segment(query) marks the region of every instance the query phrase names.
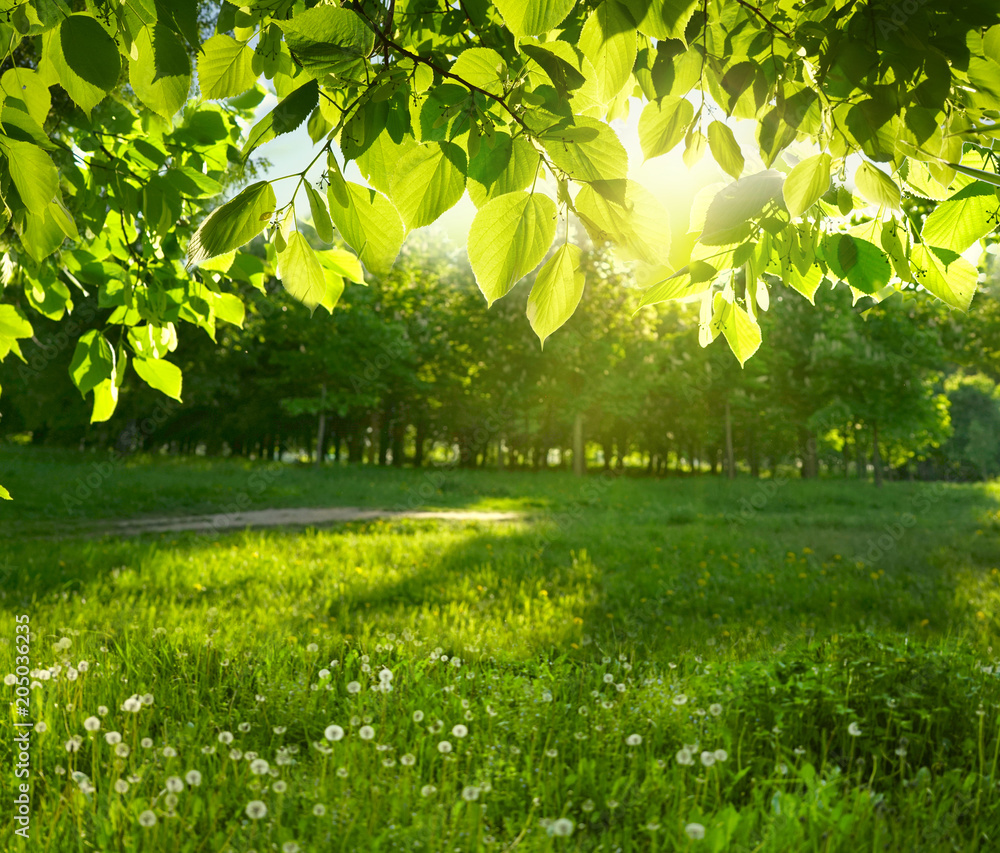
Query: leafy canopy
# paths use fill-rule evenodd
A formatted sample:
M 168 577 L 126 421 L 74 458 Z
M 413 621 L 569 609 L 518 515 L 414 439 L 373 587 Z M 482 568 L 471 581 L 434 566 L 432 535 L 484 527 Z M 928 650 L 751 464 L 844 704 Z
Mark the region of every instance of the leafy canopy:
M 332 311 L 347 280 L 390 271 L 409 230 L 434 222 L 467 192 L 476 206 L 468 241 L 473 272 L 489 304 L 539 268 L 528 304 L 528 320 L 543 342 L 577 309 L 585 283 L 579 248 L 568 241 L 573 217 L 595 243 L 611 242 L 622 258 L 642 265 L 643 305 L 684 298 L 701 304 L 701 345 L 723 336 L 742 365 L 761 345 L 758 313 L 767 309 L 769 287 L 789 286 L 811 301 L 824 278 L 875 302 L 918 284 L 956 309 L 967 310 L 977 287 L 977 262 L 996 225 L 1000 179 L 992 146 L 1000 131 L 1000 13 L 994 0 L 843 2 L 839 0 L 465 0 L 435 4 L 426 0 L 258 0 L 221 4 L 207 30 L 197 1 L 108 3 L 30 0 L 0 20 L 0 44 L 8 45 L 0 85 L 0 283 L 0 356 L 21 356 L 18 341 L 32 335 L 32 313 L 67 322 L 79 297 L 97 294 L 100 324 L 80 337 L 69 373 L 82 394 L 94 394 L 93 420 L 110 417 L 129 366 L 149 385 L 180 399 L 183 379 L 157 340 L 175 340 L 178 322 L 194 323 L 215 339 L 217 321 L 241 324 L 245 313 L 230 283 L 243 281 L 263 290 L 266 275 L 276 275 L 295 299 Z M 697 204 L 688 233 L 672 233 L 663 201 L 630 178 L 627 153 L 612 124 L 637 109 L 641 153 L 649 160 L 681 147 L 688 166 L 708 152 L 733 180 Z M 319 150 L 297 175 L 292 202 L 278 210 L 272 181 L 255 181 L 224 202 L 219 197 L 259 146 L 304 124 Z M 277 94 L 276 106 L 252 123 L 266 80 Z M 262 233 L 268 248 L 263 261 L 240 250 Z M 740 119 L 754 122 L 753 152 L 733 129 Z M 933 211 L 926 218 L 908 212 L 907 196 L 924 199 Z M 309 211 L 318 241 L 300 232 L 296 216 Z M 304 178 L 316 161 L 327 167 L 319 189 Z M 355 163 L 369 186 L 345 180 L 347 162 Z M 794 143 L 813 151 L 802 159 L 781 156 Z

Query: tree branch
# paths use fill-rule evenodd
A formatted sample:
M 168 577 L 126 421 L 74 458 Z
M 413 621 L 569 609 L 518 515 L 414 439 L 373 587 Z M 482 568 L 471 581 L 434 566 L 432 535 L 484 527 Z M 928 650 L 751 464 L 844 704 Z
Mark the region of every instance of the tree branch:
M 751 11 L 763 20 L 767 26 L 789 39 L 793 38 L 792 34 L 786 31 L 765 16 L 759 7 L 755 6 L 746 0 L 735 0 L 738 4 Z

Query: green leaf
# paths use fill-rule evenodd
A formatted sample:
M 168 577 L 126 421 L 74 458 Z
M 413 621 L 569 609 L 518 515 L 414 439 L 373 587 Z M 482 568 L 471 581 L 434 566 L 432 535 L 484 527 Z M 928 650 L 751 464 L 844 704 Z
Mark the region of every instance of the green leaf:
M 405 232 L 398 213 L 390 201 L 375 191 L 352 182 L 344 182 L 349 204 L 341 205 L 331 183 L 328 199 L 332 219 L 344 239 L 356 252 L 368 270 L 377 275 L 387 274 L 395 261 L 404 240 Z
M 946 166 L 962 174 L 985 182 L 995 186 L 1000 186 L 1000 174 L 959 164 L 948 162 Z
M 922 241 L 928 245 L 961 254 L 980 239 L 995 230 L 997 226 L 996 216 L 999 206 L 996 190 L 987 185 L 978 182 L 965 187 L 946 201 L 940 203 L 925 220 L 921 234 Z
M 611 100 L 624 88 L 630 78 L 637 56 L 637 42 L 635 25 L 629 12 L 615 0 L 604 0 L 589 16 L 582 29 L 579 46 L 595 67 L 600 95 L 604 102 Z
M 285 289 L 296 299 L 311 309 L 320 304 L 326 294 L 326 282 L 322 267 L 315 253 L 299 232 L 293 230 L 287 237 L 285 249 L 277 254 L 277 275 Z
M 708 290 L 712 285 L 712 279 L 715 275 L 715 269 L 700 261 L 696 261 L 673 274 L 668 274 L 666 278 L 659 276 L 654 277 L 660 280 L 648 287 L 644 293 L 639 308 L 675 299 L 682 299 Z
M 576 210 L 594 242 L 608 241 L 615 245 L 624 259 L 642 260 L 653 265 L 663 264 L 669 255 L 671 238 L 668 212 L 652 194 L 637 182 L 624 180 L 623 205 L 608 199 L 591 186 L 583 186 L 575 199 Z
M 517 37 L 540 35 L 556 27 L 564 20 L 575 4 L 573 0 L 494 0 L 494 4 L 500 12 L 508 29 Z
M 805 158 L 791 170 L 782 186 L 782 193 L 788 213 L 793 219 L 799 217 L 814 204 L 827 192 L 830 186 L 832 158 L 827 152 Z
M 106 339 L 95 329 L 82 334 L 77 343 L 69 367 L 70 376 L 83 397 L 102 382 L 110 379 L 114 376 L 115 364 L 115 352 Z
M 898 186 L 887 174 L 870 163 L 866 161 L 861 163 L 855 174 L 855 185 L 860 195 L 870 203 L 889 208 L 900 209 L 901 192 Z
M 524 137 L 511 138 L 507 133 L 497 133 L 493 148 L 482 146 L 477 156 L 470 160 L 467 186 L 470 197 L 477 207 L 481 207 L 490 200 L 503 194 L 526 189 L 532 181 L 540 161 L 540 154 Z
M 117 403 L 119 390 L 113 379 L 106 379 L 94 387 L 94 402 L 90 422 L 94 423 L 107 421 L 114 413 Z
M 29 143 L 0 137 L 0 147 L 7 156 L 10 175 L 25 206 L 34 213 L 42 215 L 58 191 L 58 173 L 54 164 L 49 155 L 37 146 Z
M 712 323 L 723 333 L 731 350 L 743 367 L 745 363 L 759 348 L 762 340 L 761 330 L 755 318 L 751 317 L 747 311 L 738 304 L 728 302 L 721 293 L 716 293 L 714 297 L 715 314 Z
M 546 196 L 521 192 L 503 194 L 489 202 L 480 209 L 473 220 L 468 236 L 468 255 L 478 285 L 489 305 L 509 292 L 516 283 L 540 263 L 550 246 L 554 237 L 557 211 L 554 202 Z
M 823 257 L 832 272 L 840 279 L 847 282 L 851 287 L 866 294 L 873 294 L 884 287 L 890 282 L 892 275 L 891 265 L 880 248 L 867 240 L 845 234 L 834 234 L 826 237 L 822 244 Z
M 241 152 L 241 158 L 245 161 L 253 150 L 280 135 L 292 132 L 305 120 L 317 105 L 319 97 L 319 88 L 316 80 L 310 80 L 282 99 L 264 118 L 254 125 Z
M 198 78 L 202 96 L 208 99 L 222 99 L 241 94 L 254 86 L 257 78 L 252 69 L 252 61 L 253 51 L 244 43 L 238 41 L 227 35 L 219 34 L 212 37 L 201 46 L 203 51 L 198 60 Z
M 467 82 L 479 88 L 496 95 L 503 94 L 503 80 L 507 71 L 507 65 L 502 56 L 493 49 L 474 47 L 462 51 L 451 68 L 451 73 L 457 75 Z
M 716 120 L 708 126 L 708 143 L 714 159 L 724 171 L 735 179 L 739 179 L 744 169 L 745 159 L 732 131 L 728 126 L 720 121 Z
M 333 230 L 331 218 L 325 201 L 318 191 L 306 180 L 305 185 L 314 227 L 320 239 L 326 243 L 333 243 Z
M 8 304 L 0 304 L 0 362 L 4 359 L 9 352 L 13 351 L 19 358 L 23 359 L 17 340 L 32 337 L 33 330 L 31 325 L 18 307 Z
M 670 151 L 684 138 L 686 131 L 694 116 L 694 108 L 690 101 L 682 97 L 670 95 L 647 103 L 640 116 L 638 126 L 639 140 L 646 160 L 659 156 Z
M 224 293 L 213 293 L 210 303 L 216 317 L 223 321 L 242 328 L 245 320 L 245 307 L 243 302 L 236 294 Z
M 64 19 L 59 28 L 59 38 L 63 57 L 69 69 L 85 82 L 107 93 L 116 87 L 121 70 L 121 58 L 115 41 L 108 32 L 93 16 L 86 14 L 73 14 Z
M 430 224 L 436 221 L 441 214 L 455 205 L 461 198 L 465 189 L 466 155 L 457 144 L 446 142 L 431 142 L 414 147 L 402 157 L 397 165 L 390 182 L 391 197 L 408 230 Z
M 158 23 L 153 30 L 151 39 L 149 29 L 144 27 L 136 36 L 135 43 L 138 58 L 130 60 L 130 83 L 136 95 L 148 109 L 167 119 L 172 118 L 186 103 L 191 84 L 191 69 L 190 60 L 183 44 L 170 28 Z
M 561 245 L 537 273 L 527 304 L 527 317 L 542 346 L 547 338 L 571 317 L 579 304 L 584 288 L 585 277 L 580 267 L 581 249 L 569 243 Z
M 317 253 L 322 266 L 338 276 L 360 284 L 365 284 L 364 274 L 358 257 L 348 251 L 341 249 L 334 249 Z
M 955 255 L 947 263 L 927 246 L 918 243 L 911 251 L 910 264 L 915 273 L 917 282 L 935 296 L 950 305 L 963 311 L 967 311 L 977 288 L 978 278 L 978 271 L 975 266 L 961 256 Z
M 29 114 L 39 126 L 44 124 L 51 107 L 51 98 L 49 89 L 42 80 L 41 75 L 36 71 L 29 68 L 17 67 L 6 71 L 0 79 L 0 86 L 7 97 L 21 100 L 25 105 Z
M 599 120 L 583 116 L 575 116 L 573 125 L 553 129 L 543 134 L 541 140 L 551 161 L 573 179 L 586 182 L 607 181 L 626 178 L 628 170 L 628 160 L 626 150 L 611 127 Z
M 370 54 L 374 46 L 374 34 L 357 13 L 351 10 L 325 5 L 298 12 L 290 20 L 276 22 L 285 34 L 285 41 L 294 59 L 309 73 L 318 77 L 331 73 L 336 74 L 347 66 L 352 65 Z
M 175 365 L 162 359 L 142 358 L 133 358 L 132 363 L 137 374 L 149 385 L 153 388 L 176 400 L 181 401 L 182 375 L 181 369 Z
M 276 207 L 276 198 L 271 184 L 266 181 L 259 181 L 247 187 L 235 197 L 214 211 L 203 222 L 189 242 L 187 257 L 187 267 L 236 249 L 249 242 L 266 227 Z
M 685 31 L 688 23 L 695 11 L 701 4 L 702 0 L 625 0 L 625 5 L 630 9 L 640 32 L 657 40 L 668 39 L 685 40 Z
M 39 70 L 47 81 L 61 85 L 71 99 L 89 117 L 91 110 L 107 96 L 107 90 L 87 81 L 71 68 L 64 54 L 60 35 L 61 27 L 49 30 L 42 35 L 42 59 L 39 65 Z
M 733 236 L 747 229 L 749 221 L 759 216 L 771 202 L 781 199 L 784 177 L 779 171 L 767 170 L 746 177 L 726 186 L 717 193 L 707 209 L 704 226 L 700 242 L 711 245 L 722 245 L 729 242 L 738 242 Z
M 11 496 L 8 490 L 2 486 L 0 486 L 0 499 L 8 500 L 12 500 Z

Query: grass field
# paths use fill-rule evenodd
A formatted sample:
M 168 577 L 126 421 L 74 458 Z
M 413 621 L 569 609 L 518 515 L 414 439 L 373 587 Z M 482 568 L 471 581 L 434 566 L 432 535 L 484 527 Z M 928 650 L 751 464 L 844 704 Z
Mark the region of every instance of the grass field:
M 1000 849 L 1000 644 L 1000 487 L 893 483 L 881 490 L 853 481 L 649 480 L 489 472 L 327 469 L 200 460 L 129 460 L 0 449 L 0 480 L 17 499 L 0 507 L 0 677 L 16 675 L 17 618 L 29 618 L 31 840 L 17 838 L 14 717 L 0 735 L 0 849 L 50 851 L 572 851 L 986 851 Z M 153 513 L 227 512 L 239 502 L 246 508 L 335 505 L 526 510 L 524 522 L 497 524 L 398 521 L 217 535 L 178 533 L 119 539 L 82 534 L 97 520 Z

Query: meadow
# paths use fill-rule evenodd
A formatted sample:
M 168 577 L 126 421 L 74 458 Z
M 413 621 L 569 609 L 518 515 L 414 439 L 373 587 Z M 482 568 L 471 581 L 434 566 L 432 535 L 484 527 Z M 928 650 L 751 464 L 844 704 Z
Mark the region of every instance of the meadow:
M 1000 847 L 1000 486 L 903 482 L 876 488 L 856 481 L 669 479 L 436 469 L 424 471 L 136 458 L 103 465 L 107 457 L 0 449 L 0 479 L 17 500 L 0 506 L 0 676 L 13 704 L 18 616 L 30 624 L 31 840 L 15 836 L 14 715 L 0 737 L 0 849 L 51 851 L 455 851 L 986 851 Z M 155 513 L 225 512 L 239 501 L 251 508 L 334 505 L 522 510 L 523 521 L 493 524 L 395 520 L 306 528 L 112 537 L 99 532 L 108 519 Z

